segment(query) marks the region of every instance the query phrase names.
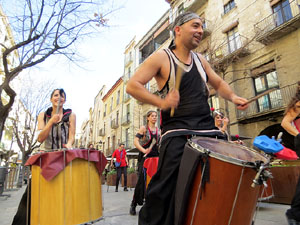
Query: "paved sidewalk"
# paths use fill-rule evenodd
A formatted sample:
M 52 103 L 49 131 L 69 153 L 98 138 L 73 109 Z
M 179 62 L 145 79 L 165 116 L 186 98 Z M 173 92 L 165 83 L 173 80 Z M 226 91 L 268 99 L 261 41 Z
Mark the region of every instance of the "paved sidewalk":
M 138 217 L 129 215 L 129 208 L 133 193 L 134 188 L 125 193 L 121 187 L 118 192 L 114 192 L 114 187 L 109 187 L 107 192 L 107 186 L 103 184 L 102 188 L 103 198 L 103 204 L 104 208 L 103 213 L 103 218 L 99 221 L 93 224 L 100 225 L 115 225 L 119 224 L 126 225 L 137 225 Z M 288 225 L 285 216 L 285 212 L 289 207 L 289 205 L 274 204 L 268 203 L 260 203 L 257 213 L 255 217 L 255 221 L 254 225 Z M 8 192 L 4 192 L 4 194 L 10 194 L 10 197 L 0 197 L 0 225 L 10 225 L 15 214 L 20 200 L 25 190 L 26 186 L 23 186 L 21 189 L 13 191 Z M 140 207 L 137 207 L 137 214 L 140 209 Z

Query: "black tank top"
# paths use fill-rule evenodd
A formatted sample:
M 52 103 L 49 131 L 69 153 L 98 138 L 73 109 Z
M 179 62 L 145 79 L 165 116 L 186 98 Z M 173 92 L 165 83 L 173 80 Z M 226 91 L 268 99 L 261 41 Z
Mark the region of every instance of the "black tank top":
M 152 150 L 147 154 L 146 158 L 152 157 L 156 157 L 159 156 L 158 148 L 159 136 L 159 132 L 157 128 L 156 127 L 156 132 L 154 133 L 151 131 L 149 127 L 147 127 L 147 128 L 149 132 L 150 139 L 147 144 L 146 144 L 142 147 L 146 148 L 150 147 L 151 144 L 153 139 L 156 139 L 156 142 L 152 148 Z
M 197 58 L 196 54 L 192 53 L 192 61 L 191 65 L 184 65 L 189 68 L 182 68 L 185 72 L 182 78 L 179 90 L 180 96 L 180 102 L 177 109 L 175 109 L 174 117 L 170 117 L 170 110 L 161 111 L 161 123 L 162 133 L 165 133 L 166 131 L 180 129 L 201 130 L 205 130 L 216 129 L 215 127 L 213 118 L 210 113 L 210 108 L 208 102 L 208 91 L 207 86 L 199 71 L 199 61 L 201 66 L 203 71 L 204 71 L 199 58 Z M 174 64 L 173 68 L 176 70 L 178 64 L 178 60 L 174 54 L 174 53 L 169 50 L 168 56 L 170 60 L 170 64 Z M 168 93 L 171 88 L 169 84 L 170 80 L 170 76 L 172 72 L 171 68 L 169 78 L 163 89 L 159 92 L 164 94 Z M 199 60 L 197 66 L 195 60 Z M 205 72 L 206 79 L 207 76 Z M 172 65 L 169 67 L 172 68 Z

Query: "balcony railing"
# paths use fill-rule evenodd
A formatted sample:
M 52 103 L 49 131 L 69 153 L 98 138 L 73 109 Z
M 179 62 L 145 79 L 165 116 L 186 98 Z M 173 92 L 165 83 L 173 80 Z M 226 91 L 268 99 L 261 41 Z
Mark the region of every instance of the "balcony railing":
M 237 110 L 237 119 L 240 120 L 256 117 L 269 113 L 274 112 L 280 110 L 284 110 L 287 105 L 291 99 L 295 94 L 297 86 L 297 84 L 293 84 L 273 91 L 257 100 L 256 103 L 251 103 L 247 109 L 243 111 Z
M 239 56 L 237 57 L 242 57 L 248 55 L 249 53 L 248 46 L 247 46 L 249 42 L 248 38 L 245 37 L 241 35 L 239 35 L 228 41 L 224 44 L 220 45 L 215 52 L 215 56 L 214 57 L 217 61 L 221 62 L 232 57 Z
M 208 2 L 208 0 L 194 0 L 192 1 L 191 1 L 190 5 L 187 7 L 188 11 L 197 12 L 197 10 L 203 6 L 204 4 Z
M 119 124 L 117 120 L 115 119 L 114 118 L 111 122 L 111 128 L 114 129 L 118 128 L 119 126 Z
M 300 2 L 297 0 L 293 0 L 272 14 L 268 16 L 256 24 L 254 25 L 255 31 L 257 35 L 257 41 L 267 45 L 268 44 L 286 35 L 300 27 Z
M 124 96 L 124 100 L 125 104 L 127 102 L 131 99 L 131 97 L 129 94 L 125 94 Z
M 125 66 L 128 66 L 132 61 L 133 63 L 133 57 L 131 56 L 127 56 L 125 59 Z
M 125 125 L 123 126 L 130 124 L 131 120 L 130 122 L 130 114 L 129 113 L 127 114 L 124 116 L 123 115 L 122 121 L 122 125 Z
M 203 34 L 202 39 L 204 39 L 210 35 L 211 35 L 212 31 L 211 22 L 207 21 L 209 20 L 203 19 Z

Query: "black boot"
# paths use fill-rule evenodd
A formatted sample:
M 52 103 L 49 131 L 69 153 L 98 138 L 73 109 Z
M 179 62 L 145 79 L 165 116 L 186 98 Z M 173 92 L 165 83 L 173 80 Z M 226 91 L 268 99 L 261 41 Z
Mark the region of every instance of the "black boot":
M 136 205 L 133 201 L 130 206 L 130 215 L 136 215 Z

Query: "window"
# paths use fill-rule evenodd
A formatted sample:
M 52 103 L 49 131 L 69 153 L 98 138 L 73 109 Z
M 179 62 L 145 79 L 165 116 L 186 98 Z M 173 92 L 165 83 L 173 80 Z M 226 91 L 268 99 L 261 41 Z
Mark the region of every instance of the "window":
M 184 14 L 184 7 L 183 3 L 179 5 L 178 8 L 178 15 L 182 14 L 183 12 Z
M 254 78 L 254 83 L 256 95 L 258 95 L 265 91 L 266 91 L 273 88 L 278 88 L 279 86 L 278 80 L 277 77 L 277 72 L 275 71 L 270 71 L 256 78 Z M 277 108 L 282 106 L 282 98 L 280 90 L 276 90 L 262 97 L 257 100 L 258 110 L 260 112 L 274 108 Z
M 214 110 L 218 110 L 216 111 L 220 110 L 219 99 L 216 95 L 211 95 L 213 96 L 210 96 L 208 101 L 210 108 L 214 108 Z
M 131 67 L 129 67 L 128 70 L 128 79 L 130 79 L 131 75 Z
M 104 108 L 103 117 L 107 116 L 106 115 L 107 108 L 107 104 L 105 104 Z
M 224 14 L 226 14 L 235 7 L 235 1 L 234 0 L 230 0 L 229 2 L 224 5 Z
M 117 111 L 116 114 L 116 123 L 118 126 L 119 118 L 119 111 Z
M 113 97 L 111 97 L 110 111 L 111 112 L 113 108 Z
M 210 60 L 210 59 L 209 55 L 208 50 L 205 50 L 202 54 L 204 58 L 208 61 Z
M 238 32 L 238 28 L 236 27 L 227 32 L 228 44 L 228 48 L 229 54 L 232 53 L 241 47 L 241 45 L 240 36 Z
M 129 129 L 128 127 L 125 131 L 125 146 L 128 147 L 129 147 Z
M 111 148 L 110 147 L 110 137 L 107 137 L 107 149 Z
M 146 127 L 147 123 L 147 115 L 144 115 L 143 118 L 143 123 Z
M 277 26 L 278 26 L 289 20 L 293 17 L 292 15 L 291 8 L 289 2 L 289 0 L 283 0 L 276 4 L 272 7 L 274 13 L 274 17 L 276 25 Z
M 117 93 L 117 100 L 116 104 L 118 105 L 120 102 L 120 89 Z

